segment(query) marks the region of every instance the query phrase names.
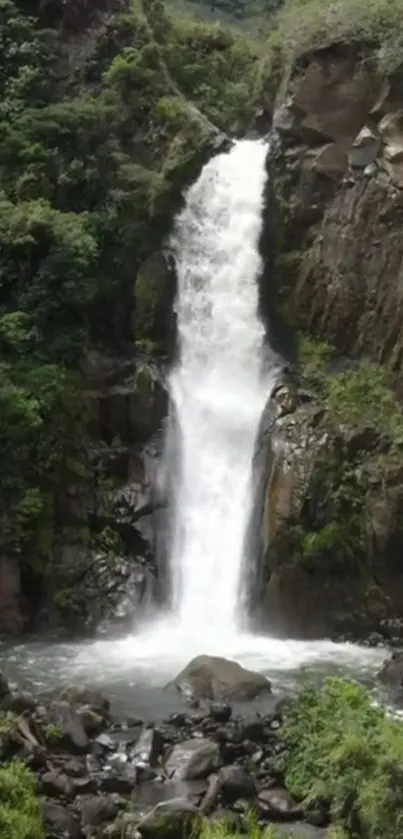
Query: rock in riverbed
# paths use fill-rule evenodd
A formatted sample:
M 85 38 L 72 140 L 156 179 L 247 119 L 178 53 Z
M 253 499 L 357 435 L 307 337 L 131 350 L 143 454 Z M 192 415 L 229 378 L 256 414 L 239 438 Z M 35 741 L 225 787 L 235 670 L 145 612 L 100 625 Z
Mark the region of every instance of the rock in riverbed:
M 188 698 L 208 699 L 217 701 L 232 700 L 242 701 L 254 698 L 263 692 L 270 693 L 271 685 L 268 679 L 259 673 L 245 669 L 235 661 L 213 656 L 202 655 L 193 659 L 179 674 L 174 681 L 176 688 Z

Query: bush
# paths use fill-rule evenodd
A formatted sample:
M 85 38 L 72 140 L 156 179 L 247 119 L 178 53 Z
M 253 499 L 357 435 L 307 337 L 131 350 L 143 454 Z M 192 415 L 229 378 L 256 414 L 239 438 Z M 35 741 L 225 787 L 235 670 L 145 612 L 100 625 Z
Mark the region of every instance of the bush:
M 292 707 L 281 733 L 288 749 L 282 761 L 287 787 L 297 799 L 313 805 L 321 802 L 328 805 L 333 818 L 347 832 L 347 836 L 369 839 L 401 839 L 403 818 L 403 725 L 387 718 L 384 712 L 374 707 L 365 689 L 350 681 L 336 678 L 328 680 L 319 692 L 309 689 L 304 690 Z
M 33 775 L 23 764 L 16 761 L 0 768 L 0 839 L 46 839 L 38 801 L 35 792 L 35 780 Z
M 331 416 L 337 421 L 359 425 L 367 424 L 373 426 L 381 434 L 385 434 L 398 443 L 403 442 L 403 413 L 389 386 L 388 372 L 377 364 L 363 363 L 358 366 L 328 378 L 328 390 L 327 403 Z
M 325 3 L 321 0 L 286 0 L 284 7 L 279 12 L 276 26 L 271 37 L 272 47 L 280 49 L 285 64 L 293 64 L 305 52 L 324 47 L 336 42 L 366 42 L 375 46 L 379 51 L 378 59 L 381 71 L 391 73 L 401 62 L 401 52 L 403 44 L 403 24 L 401 0 L 331 0 Z

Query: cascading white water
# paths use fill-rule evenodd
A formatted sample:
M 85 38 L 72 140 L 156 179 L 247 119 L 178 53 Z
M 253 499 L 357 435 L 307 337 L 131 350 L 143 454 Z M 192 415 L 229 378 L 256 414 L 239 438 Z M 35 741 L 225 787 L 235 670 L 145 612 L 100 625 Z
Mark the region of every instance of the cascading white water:
M 180 359 L 170 378 L 170 389 L 179 428 L 180 446 L 180 465 L 176 491 L 176 513 L 171 550 L 171 568 L 173 587 L 173 609 L 180 625 L 190 632 L 204 632 L 206 626 L 219 632 L 235 630 L 239 619 L 238 609 L 245 535 L 250 512 L 251 473 L 253 452 L 259 422 L 268 394 L 268 375 L 263 380 L 262 361 L 264 327 L 258 316 L 258 276 L 262 266 L 258 246 L 262 222 L 263 191 L 265 186 L 267 145 L 261 141 L 239 141 L 229 152 L 216 156 L 204 168 L 199 179 L 188 191 L 185 206 L 177 220 L 171 244 L 177 267 L 178 285 L 177 305 Z

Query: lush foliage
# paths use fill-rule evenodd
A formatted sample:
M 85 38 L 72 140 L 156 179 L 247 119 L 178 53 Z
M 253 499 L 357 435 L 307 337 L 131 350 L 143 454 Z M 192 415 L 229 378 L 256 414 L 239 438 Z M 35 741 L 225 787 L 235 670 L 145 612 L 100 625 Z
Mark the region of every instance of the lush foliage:
M 403 725 L 387 718 L 381 710 L 374 708 L 366 691 L 355 683 L 339 679 L 329 679 L 320 691 L 305 690 L 293 707 L 282 733 L 287 745 L 286 756 L 283 761 L 287 786 L 297 798 L 313 804 L 320 802 L 328 805 L 334 819 L 346 830 L 347 836 L 369 839 L 398 839 L 402 836 L 403 810 Z
M 334 0 L 324 3 L 320 0 L 287 0 L 278 15 L 277 26 L 272 29 L 271 46 L 282 54 L 282 62 L 289 65 L 295 62 L 304 52 L 339 41 L 372 43 L 379 50 L 378 59 L 380 68 L 386 72 L 391 72 L 401 61 L 401 51 L 403 43 L 403 25 L 400 0 Z
M 39 808 L 38 800 L 35 793 L 35 779 L 28 769 L 21 763 L 16 761 L 0 767 L 0 839 L 44 839 L 45 834 Z
M 26 7 L 11 0 L 0 0 L 0 441 L 2 457 L 0 488 L 0 548 L 18 556 L 22 565 L 45 570 L 56 527 L 60 527 L 58 496 L 65 487 L 87 475 L 86 442 L 88 412 L 83 397 L 82 363 L 94 346 L 109 354 L 131 352 L 137 341 L 144 347 L 151 337 L 135 322 L 137 269 L 166 232 L 184 183 L 189 180 L 212 133 L 211 118 L 226 129 L 236 130 L 252 113 L 251 87 L 256 56 L 249 42 L 219 27 L 182 21 L 168 16 L 160 0 L 144 3 L 134 0 L 99 27 L 97 20 L 97 3 L 77 7 L 81 43 L 64 44 L 64 28 L 70 22 L 68 6 L 46 18 L 47 3 L 31 5 L 35 18 L 21 10 Z
M 330 421 L 336 424 L 349 424 L 358 428 L 371 427 L 381 436 L 386 436 L 398 447 L 403 441 L 403 412 L 393 393 L 392 382 L 387 369 L 375 363 L 363 362 L 352 365 L 340 371 L 330 370 L 329 365 L 334 355 L 333 347 L 325 342 L 315 340 L 307 336 L 301 336 L 300 345 L 300 360 L 304 376 L 322 393 Z

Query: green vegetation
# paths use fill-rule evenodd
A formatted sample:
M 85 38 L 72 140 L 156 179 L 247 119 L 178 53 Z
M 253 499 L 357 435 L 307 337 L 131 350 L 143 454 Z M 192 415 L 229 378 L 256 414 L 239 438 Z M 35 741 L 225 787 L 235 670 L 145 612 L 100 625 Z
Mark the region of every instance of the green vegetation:
M 230 837 L 234 839 L 241 839 L 246 834 L 235 831 L 233 825 L 219 822 L 209 823 L 207 820 L 202 826 L 200 833 L 197 833 L 198 839 L 226 839 Z M 294 832 L 289 834 L 283 830 L 280 831 L 273 827 L 267 827 L 263 828 L 258 825 L 252 813 L 248 821 L 248 839 L 291 839 L 291 836 L 298 839 L 298 835 Z M 338 839 L 335 835 L 334 839 Z
M 239 131 L 252 114 L 256 50 L 247 40 L 220 27 L 177 19 L 167 14 L 160 0 L 144 3 L 134 0 L 99 28 L 96 1 L 90 11 L 81 8 L 79 51 L 63 41 L 69 10 L 63 7 L 51 21 L 41 3 L 31 6 L 37 17 L 21 10 L 25 7 L 12 0 L 0 0 L 0 387 L 0 441 L 2 460 L 0 487 L 0 549 L 17 558 L 23 570 L 44 575 L 56 533 L 65 523 L 59 520 L 59 497 L 67 486 L 91 477 L 87 454 L 88 407 L 83 398 L 82 364 L 93 347 L 111 355 L 153 345 L 154 353 L 166 351 L 147 331 L 147 322 L 136 322 L 137 289 L 133 289 L 138 267 L 159 244 L 169 225 L 185 183 L 193 177 L 203 160 L 214 132 L 210 119 L 225 130 Z M 73 58 L 66 63 L 66 49 Z
M 45 834 L 39 808 L 38 800 L 35 793 L 35 779 L 29 770 L 21 763 L 16 761 L 0 767 L 0 839 L 45 839 Z
M 401 52 L 403 44 L 403 23 L 400 0 L 331 0 L 325 3 L 320 0 L 287 0 L 277 15 L 276 25 L 271 30 L 269 47 L 281 56 L 281 63 L 288 68 L 294 64 L 301 55 L 314 49 L 325 47 L 334 42 L 354 42 L 372 44 L 378 51 L 378 65 L 382 72 L 391 73 L 401 62 Z
M 328 372 L 329 363 L 334 355 L 334 349 L 326 342 L 314 340 L 308 336 L 300 336 L 300 360 L 304 376 L 314 386 L 319 388 L 324 399 L 329 419 L 336 424 L 348 424 L 359 428 L 370 427 L 383 437 L 388 437 L 391 443 L 399 447 L 403 441 L 403 412 L 393 393 L 392 382 L 387 369 L 377 364 L 365 362 L 353 365 L 339 372 Z
M 304 691 L 291 710 L 290 715 L 282 731 L 287 747 L 283 765 L 287 787 L 295 797 L 309 805 L 321 804 L 329 807 L 332 817 L 346 831 L 340 835 L 355 839 L 400 839 L 402 834 L 403 802 L 403 728 L 401 723 L 388 719 L 382 711 L 373 707 L 369 696 L 363 688 L 352 682 L 340 679 L 329 679 L 319 692 L 309 689 Z

